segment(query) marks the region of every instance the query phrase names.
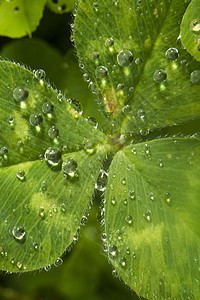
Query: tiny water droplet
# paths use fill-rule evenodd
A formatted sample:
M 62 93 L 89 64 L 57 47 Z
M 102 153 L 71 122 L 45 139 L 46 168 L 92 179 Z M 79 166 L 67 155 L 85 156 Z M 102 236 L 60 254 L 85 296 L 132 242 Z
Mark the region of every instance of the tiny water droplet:
M 125 218 L 125 219 L 128 224 L 131 225 L 133 222 L 132 215 L 131 217 L 130 215 Z
M 39 69 L 35 71 L 35 74 L 36 78 L 40 79 L 44 79 L 46 76 L 46 74 L 44 70 L 40 69 Z
M 57 258 L 55 262 L 54 261 L 54 266 L 57 267 L 61 266 L 63 262 L 64 261 L 60 258 Z
M 197 32 L 199 32 L 200 30 L 200 21 L 198 20 L 193 20 L 191 23 L 191 27 L 192 31 Z
M 40 249 L 39 248 L 39 246 L 37 242 L 33 242 L 33 248 L 36 250 Z
M 108 248 L 109 252 L 113 259 L 114 258 L 117 256 L 117 247 L 114 245 L 110 245 Z
M 46 217 L 45 216 L 45 211 L 43 207 L 41 205 L 38 211 L 39 216 L 42 218 Z
M 120 263 L 122 267 L 126 267 L 126 258 L 121 258 L 120 261 Z
M 166 192 L 164 196 L 165 198 L 166 203 L 169 204 L 171 203 L 171 194 L 168 192 Z
M 151 212 L 152 211 L 149 210 L 145 211 L 143 215 L 145 219 L 149 222 L 151 221 Z
M 162 168 L 164 165 L 162 159 L 159 159 L 157 163 L 158 163 L 158 166 Z
M 113 38 L 108 38 L 107 40 L 106 38 L 105 45 L 107 47 L 112 47 L 114 45 L 114 41 Z
M 47 272 L 49 272 L 51 269 L 51 265 L 48 265 L 43 269 Z
M 124 186 L 126 183 L 126 178 L 124 177 L 121 179 L 121 182 Z
M 136 198 L 136 196 L 134 190 L 130 190 L 129 193 L 129 197 L 131 200 L 135 200 Z

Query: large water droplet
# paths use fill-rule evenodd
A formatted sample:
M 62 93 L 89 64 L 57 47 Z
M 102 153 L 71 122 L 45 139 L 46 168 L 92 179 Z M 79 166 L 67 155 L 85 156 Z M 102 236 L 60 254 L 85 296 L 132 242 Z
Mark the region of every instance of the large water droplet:
M 61 150 L 59 148 L 55 147 L 49 147 L 46 151 L 44 156 L 46 161 L 51 165 L 55 166 L 58 165 L 61 160 Z
M 40 79 L 44 79 L 46 76 L 46 74 L 44 70 L 40 69 L 39 69 L 35 71 L 35 74 L 36 78 Z
M 22 169 L 20 169 L 18 170 L 16 175 L 18 179 L 23 180 L 24 180 L 25 176 L 25 171 Z
M 160 82 L 164 82 L 167 78 L 167 74 L 166 73 L 163 69 L 158 69 L 160 70 L 156 70 L 153 75 L 154 81 L 160 83 Z
M 132 216 L 131 217 L 130 215 L 125 218 L 125 219 L 128 224 L 131 225 L 133 221 Z
M 23 227 L 14 227 L 12 231 L 13 237 L 17 240 L 21 241 L 25 239 L 25 231 Z
M 97 78 L 101 79 L 106 77 L 108 73 L 108 69 L 106 67 L 102 66 L 98 66 L 96 69 L 95 74 Z
M 193 85 L 194 84 L 200 84 L 200 70 L 194 70 L 191 74 L 190 79 Z
M 75 177 L 76 175 L 77 177 L 77 171 L 78 165 L 76 161 L 72 158 L 69 158 L 63 162 L 62 165 L 62 169 L 65 174 L 66 174 L 71 178 Z
M 18 102 L 24 101 L 26 100 L 28 96 L 28 92 L 26 88 L 22 87 L 16 87 L 13 91 L 13 95 L 14 99 Z
M 29 120 L 31 125 L 34 126 L 40 126 L 43 120 L 42 116 L 39 112 L 38 114 L 31 114 Z
M 198 20 L 193 20 L 191 23 L 191 27 L 194 32 L 199 32 L 200 30 L 200 21 Z
M 53 104 L 49 102 L 45 102 L 42 107 L 42 110 L 44 114 L 51 114 L 52 113 L 54 108 Z
M 132 64 L 133 60 L 133 55 L 131 51 L 127 50 L 122 50 L 122 51 L 118 53 L 117 57 L 117 61 L 119 65 L 123 67 L 130 66 Z
M 60 258 L 57 258 L 55 262 L 54 261 L 54 266 L 57 267 L 61 266 L 63 262 L 64 261 Z
M 170 48 L 166 51 L 165 55 L 168 60 L 176 61 L 178 59 L 179 53 L 177 49 L 175 48 Z

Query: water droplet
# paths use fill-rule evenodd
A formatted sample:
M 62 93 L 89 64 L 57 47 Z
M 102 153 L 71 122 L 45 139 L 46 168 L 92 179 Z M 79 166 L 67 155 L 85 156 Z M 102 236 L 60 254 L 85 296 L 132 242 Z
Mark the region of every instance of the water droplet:
M 137 111 L 139 112 L 137 113 L 139 118 L 142 120 L 144 120 L 145 114 L 144 110 L 141 109 Z
M 129 197 L 131 200 L 135 200 L 136 198 L 136 196 L 134 190 L 130 190 L 129 193 Z
M 23 227 L 14 227 L 12 231 L 13 236 L 16 240 L 21 241 L 23 241 L 25 238 L 25 231 Z
M 35 71 L 35 74 L 36 78 L 40 79 L 44 79 L 46 76 L 46 74 L 44 70 L 40 69 L 39 69 Z
M 153 192 L 150 192 L 150 198 L 153 202 L 155 199 Z
M 97 2 L 93 2 L 93 7 L 95 12 L 96 11 L 97 13 L 98 9 L 99 6 Z
M 191 27 L 192 31 L 197 32 L 199 32 L 200 30 L 200 21 L 198 20 L 193 20 L 191 23 Z
M 115 197 L 112 197 L 111 200 L 111 204 L 114 205 L 116 204 L 116 200 Z
M 130 66 L 132 64 L 133 60 L 133 55 L 131 51 L 127 50 L 122 50 L 122 51 L 118 53 L 117 57 L 117 61 L 120 66 L 123 67 Z
M 158 166 L 162 168 L 164 165 L 162 159 L 159 159 L 157 163 L 158 163 Z
M 28 92 L 26 88 L 22 87 L 16 87 L 13 91 L 13 95 L 14 99 L 18 102 L 24 101 L 26 100 L 28 96 Z
M 57 127 L 56 126 L 52 126 L 48 131 L 48 136 L 52 139 L 54 139 L 58 137 L 59 135 L 59 131 Z
M 169 204 L 171 203 L 171 194 L 168 192 L 166 192 L 164 196 L 165 198 L 166 203 Z
M 123 113 L 128 114 L 131 110 L 131 106 L 129 105 L 127 105 L 123 107 Z
M 95 74 L 97 78 L 101 79 L 106 77 L 108 73 L 108 69 L 106 67 L 102 66 L 98 66 L 96 69 Z
M 124 186 L 126 183 L 126 178 L 124 177 L 121 179 L 121 182 Z
M 108 248 L 109 252 L 113 259 L 114 258 L 117 256 L 117 247 L 114 245 L 110 245 Z
M 47 272 L 49 272 L 51 269 L 51 265 L 48 265 L 43 269 Z
M 66 211 L 66 207 L 65 203 L 62 203 L 61 206 L 61 210 L 64 214 Z
M 153 75 L 154 81 L 158 83 L 163 82 L 167 79 L 167 75 L 165 71 L 162 69 L 158 69 L 160 70 L 156 70 Z
M 18 179 L 23 180 L 24 180 L 25 176 L 25 171 L 22 169 L 20 169 L 18 170 L 16 175 Z
M 136 148 L 134 146 L 131 151 L 135 156 L 137 153 Z
M 130 250 L 127 246 L 126 250 L 126 254 L 130 254 Z
M 33 247 L 36 251 L 40 248 L 39 247 L 38 243 L 34 242 L 33 243 Z
M 179 53 L 177 49 L 175 48 L 170 48 L 166 51 L 165 55 L 168 60 L 176 61 L 178 59 Z
M 41 185 L 41 191 L 44 192 L 47 190 L 47 185 L 46 181 L 42 181 L 40 185 Z
M 34 126 L 40 126 L 43 120 L 42 116 L 39 112 L 38 114 L 31 114 L 29 120 L 31 125 Z
M 122 267 L 126 267 L 126 258 L 121 258 L 120 261 L 120 263 Z
M 132 256 L 135 260 L 136 256 L 135 252 L 134 251 L 132 254 Z
M 42 107 L 42 110 L 44 114 L 51 114 L 52 113 L 54 108 L 53 104 L 49 102 L 45 102 Z
M 84 150 L 87 152 L 85 153 L 92 154 L 95 152 L 95 142 L 91 140 L 84 139 L 83 144 Z
M 62 163 L 62 168 L 63 172 L 69 176 L 71 178 L 75 178 L 73 177 L 77 176 L 77 171 L 78 165 L 76 161 L 72 158 L 69 158 Z
M 143 215 L 145 219 L 149 222 L 151 221 L 151 212 L 152 211 L 149 210 L 145 211 L 145 213 Z
M 131 217 L 130 215 L 125 218 L 125 219 L 128 224 L 131 225 L 133 221 L 132 216 Z
M 8 150 L 7 147 L 2 147 L 0 150 L 1 154 L 3 155 L 7 155 L 8 154 Z
M 107 40 L 106 38 L 105 45 L 107 47 L 112 47 L 114 45 L 114 41 L 113 38 L 108 38 Z
M 17 264 L 16 264 L 18 269 L 21 269 L 22 267 L 22 263 L 18 261 Z
M 46 161 L 51 165 L 55 166 L 58 165 L 61 160 L 61 150 L 59 148 L 55 147 L 49 147 L 46 151 L 44 156 Z
M 43 207 L 41 205 L 38 211 L 39 216 L 42 218 L 46 217 L 45 216 L 45 211 Z
M 99 57 L 99 53 L 95 51 L 92 53 L 92 58 L 93 60 L 97 60 Z
M 192 72 L 190 76 L 191 83 L 194 84 L 200 84 L 200 70 L 196 70 Z
M 57 258 L 55 262 L 54 261 L 54 266 L 57 267 L 61 266 L 63 262 L 64 261 L 60 258 Z

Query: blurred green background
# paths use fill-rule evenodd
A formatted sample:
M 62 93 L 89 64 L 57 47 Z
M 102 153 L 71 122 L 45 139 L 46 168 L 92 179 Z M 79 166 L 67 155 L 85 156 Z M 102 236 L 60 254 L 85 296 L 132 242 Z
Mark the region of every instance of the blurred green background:
M 52 300 L 68 300 L 82 299 L 87 300 L 128 299 L 139 299 L 139 297 L 133 292 L 118 278 L 112 275 L 113 268 L 108 262 L 101 238 L 103 232 L 103 228 L 100 222 L 100 214 L 101 198 L 99 194 L 95 199 L 86 226 L 80 230 L 78 242 L 73 246 L 71 251 L 66 251 L 62 258 L 64 263 L 58 267 L 52 266 L 48 272 L 43 270 L 22 274 L 9 274 L 5 272 L 0 272 L 0 300 L 41 300 L 45 299 Z M 9 59 L 28 66 L 31 70 L 40 68 L 44 69 L 50 82 L 56 87 L 64 92 L 67 97 L 79 100 L 83 106 L 85 116 L 97 115 L 98 109 L 94 96 L 88 88 L 87 84 L 83 79 L 70 39 L 71 31 L 70 25 L 73 20 L 72 14 L 68 13 L 60 15 L 55 14 L 46 8 L 39 27 L 32 35 L 32 39 L 27 37 L 13 40 L 5 37 L 0 37 L 0 55 Z M 104 122 L 99 111 L 98 122 Z

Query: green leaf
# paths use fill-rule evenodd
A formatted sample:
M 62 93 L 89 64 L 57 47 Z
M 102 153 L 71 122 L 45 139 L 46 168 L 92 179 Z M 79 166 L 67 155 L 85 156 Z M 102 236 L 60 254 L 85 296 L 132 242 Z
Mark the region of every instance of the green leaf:
M 61 14 L 64 13 L 69 12 L 74 10 L 75 6 L 75 5 L 77 2 L 77 0 L 47 0 L 47 4 L 48 8 L 52 10 L 53 12 Z
M 99 127 L 105 130 L 110 127 L 110 122 L 101 109 L 94 95 L 90 90 L 87 83 L 83 79 L 82 73 L 78 65 L 77 60 L 72 49 L 68 50 L 66 54 L 63 56 L 53 47 L 44 41 L 36 38 L 29 39 L 15 40 L 5 45 L 0 53 L 1 56 L 24 64 L 33 69 L 41 69 L 45 70 L 47 78 L 54 84 L 55 84 L 57 88 L 62 90 L 68 98 L 75 99 L 79 101 L 83 108 L 83 115 L 86 117 L 94 117 Z
M 0 261 L 1 269 L 9 271 L 28 271 L 44 267 L 54 262 L 72 242 L 87 208 L 91 200 L 95 184 L 101 168 L 102 163 L 109 148 L 106 136 L 92 126 L 67 101 L 42 79 L 43 71 L 33 73 L 18 65 L 4 61 L 0 61 L 0 112 L 1 116 L 0 125 L 0 182 L 1 190 L 0 203 L 1 207 L 0 224 L 0 246 L 1 250 Z
M 172 139 L 168 138 L 129 146 L 118 152 L 111 163 L 106 193 L 105 216 L 105 224 L 107 239 L 108 255 L 117 272 L 129 286 L 141 295 L 149 299 L 198 299 L 200 295 L 199 285 L 200 281 L 199 263 L 200 253 L 200 223 L 199 218 L 200 204 L 199 200 L 200 188 L 200 163 L 199 159 L 200 145 L 199 139 L 193 138 Z
M 117 116 L 123 110 L 122 116 L 124 120 L 120 133 L 137 132 L 148 133 L 150 129 L 159 128 L 187 121 L 199 117 L 200 113 L 200 107 L 198 98 L 199 92 L 199 71 L 192 73 L 200 68 L 199 63 L 193 61 L 192 57 L 182 48 L 179 37 L 180 23 L 187 5 L 184 1 L 175 0 L 171 1 L 142 1 L 138 2 L 133 0 L 117 1 L 101 1 L 95 2 L 87 0 L 80 2 L 75 19 L 74 32 L 74 38 L 79 58 L 88 76 L 95 85 L 99 96 L 108 110 Z
M 40 20 L 42 17 L 45 4 L 47 0 L 30 0 L 32 1 L 26 0 L 16 0 L 14 1 L 1 1 L 0 6 L 0 35 L 7 36 L 13 38 L 17 38 L 29 35 L 36 29 L 39 24 Z
M 200 61 L 200 8 L 199 1 L 197 0 L 192 0 L 187 9 L 183 17 L 181 25 L 181 30 L 180 32 L 181 36 L 181 40 L 184 46 L 187 50 L 196 60 Z

